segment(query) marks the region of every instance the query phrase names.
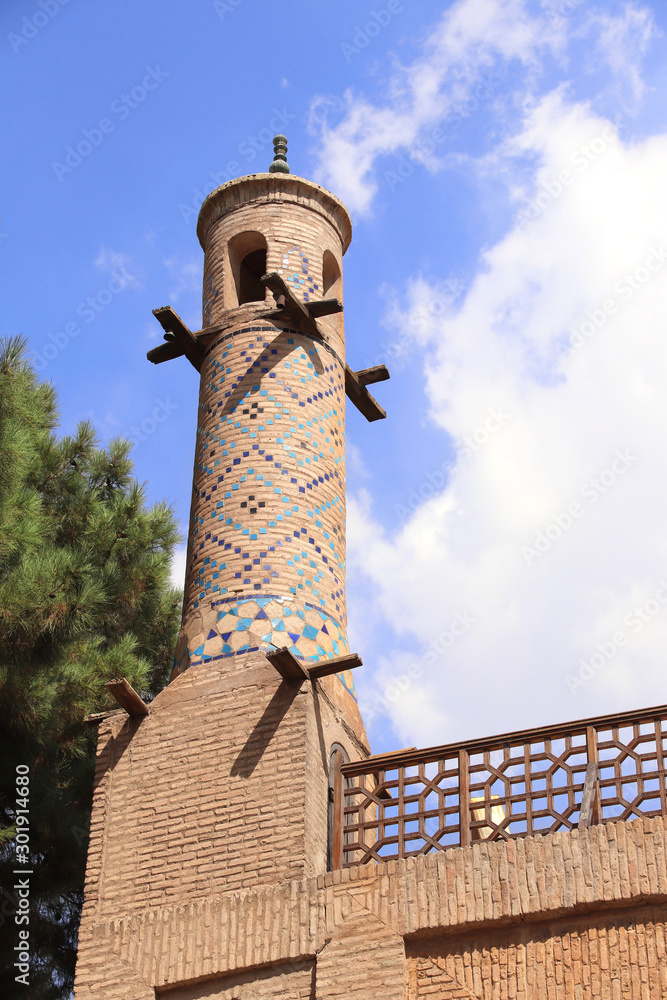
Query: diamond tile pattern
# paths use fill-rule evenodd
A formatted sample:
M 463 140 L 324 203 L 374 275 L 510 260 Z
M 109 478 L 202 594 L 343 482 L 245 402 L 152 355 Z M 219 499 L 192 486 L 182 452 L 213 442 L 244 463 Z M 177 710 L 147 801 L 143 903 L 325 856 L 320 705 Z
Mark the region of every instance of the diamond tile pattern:
M 290 647 L 295 656 L 309 663 L 347 653 L 345 586 L 345 399 L 344 362 L 330 346 L 298 331 L 261 320 L 222 332 L 207 347 L 202 372 L 184 606 L 184 624 L 178 644 L 173 676 L 194 665 L 260 648 Z M 282 253 L 283 274 L 301 298 L 319 295 L 320 286 L 310 274 L 308 256 L 296 245 Z M 341 681 L 354 698 L 353 677 L 348 673 Z M 205 290 L 208 298 L 216 294 L 214 287 Z
M 173 677 L 187 668 L 260 649 L 267 650 L 288 647 L 295 657 L 307 663 L 312 663 L 349 653 L 347 639 L 339 623 L 320 609 L 309 604 L 301 605 L 293 599 L 274 595 L 263 595 L 239 601 L 232 599 L 216 602 L 216 624 L 209 629 L 205 639 L 191 650 L 184 643 L 177 652 Z M 346 671 L 340 678 L 347 690 L 356 699 L 351 671 Z

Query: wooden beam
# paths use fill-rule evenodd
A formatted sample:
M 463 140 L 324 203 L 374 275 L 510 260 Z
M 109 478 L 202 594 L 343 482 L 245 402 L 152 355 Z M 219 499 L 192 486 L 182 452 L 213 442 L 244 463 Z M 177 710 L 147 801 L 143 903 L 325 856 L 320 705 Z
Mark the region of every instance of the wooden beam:
M 268 315 L 272 317 L 288 315 L 296 322 L 303 324 L 308 331 L 320 339 L 325 339 L 319 329 L 315 320 L 304 303 L 297 299 L 292 290 L 277 272 L 269 272 L 260 279 L 272 292 L 278 306 L 278 310 L 272 310 Z
M 106 687 L 125 711 L 131 716 L 136 717 L 148 715 L 148 707 L 140 696 L 124 678 L 111 680 L 104 685 Z
M 175 341 L 163 343 L 147 352 L 147 359 L 154 364 L 158 364 L 183 356 L 184 352 Z
M 587 755 L 589 764 L 599 764 L 598 733 L 594 726 L 588 726 L 586 730 Z M 594 798 L 591 821 L 591 825 L 601 822 L 601 801 L 599 791 L 599 782 L 598 780 L 597 793 Z
M 363 385 L 373 384 L 383 381 L 389 380 L 390 375 L 385 365 L 380 365 L 369 368 L 356 371 L 356 376 Z
M 158 356 L 160 348 L 154 349 L 146 355 L 154 363 L 159 363 L 184 354 L 196 370 L 200 372 L 204 351 L 202 345 L 170 305 L 153 310 L 155 316 L 165 332 L 173 336 L 174 340 L 169 342 L 165 345 L 161 345 L 162 353 Z M 171 354 L 167 357 L 167 352 L 163 350 L 165 346 L 173 349 L 177 347 L 178 353 Z
M 217 323 L 197 330 L 192 332 L 193 337 L 199 342 L 200 338 L 204 336 L 210 337 L 223 332 L 229 332 L 231 328 L 228 323 L 222 322 Z
M 360 411 L 366 418 L 370 422 L 387 417 L 386 413 L 368 391 L 362 383 L 357 374 L 346 363 L 345 370 L 345 388 L 346 394 L 351 401 Z
M 339 673 L 345 670 L 353 669 L 362 665 L 362 661 L 358 654 L 348 654 L 346 655 L 337 657 L 319 662 L 308 666 L 307 670 L 311 679 L 314 679 Z
M 95 725 L 112 715 L 119 714 L 120 709 L 115 709 L 84 716 L 83 723 L 87 725 Z
M 180 356 L 184 356 L 184 352 L 181 346 L 174 340 L 161 344 L 147 352 L 147 356 L 148 360 L 155 364 L 166 362 Z M 191 332 L 199 347 L 200 338 L 205 336 L 210 338 L 219 333 L 229 331 L 229 326 L 224 323 L 217 323 L 213 325 Z
M 588 829 L 594 822 L 599 821 L 596 814 L 598 813 L 597 804 L 599 793 L 599 766 L 595 763 L 589 763 L 587 767 L 582 796 L 578 825 L 578 829 Z
M 309 678 L 309 672 L 291 652 L 287 646 L 267 653 L 267 658 L 287 683 L 301 683 Z
M 381 785 L 380 780 L 380 772 L 378 771 L 373 773 L 376 785 L 374 792 L 377 798 L 390 801 L 395 801 L 389 790 Z M 416 747 L 410 747 L 387 753 L 383 755 L 385 758 L 399 755 L 417 749 Z
M 317 300 L 306 303 L 306 307 L 311 317 L 316 318 L 327 315 L 339 313 L 343 311 L 343 305 L 337 298 Z
M 453 756 L 463 748 L 475 754 L 527 743 L 538 743 L 545 739 L 556 740 L 586 733 L 587 726 L 607 730 L 648 723 L 654 726 L 657 720 L 667 719 L 667 704 L 643 709 L 624 712 L 517 731 L 470 740 L 424 748 L 414 751 L 406 751 L 401 759 L 401 766 L 410 767 L 423 763 L 436 761 Z M 391 761 L 391 755 L 377 754 L 360 761 L 351 761 L 343 765 L 345 776 L 351 776 L 366 773 L 372 764 L 374 770 L 383 769 L 385 761 Z
M 410 747 L 384 753 L 382 754 L 383 758 L 389 758 L 413 751 L 413 750 L 417 750 L 417 747 Z

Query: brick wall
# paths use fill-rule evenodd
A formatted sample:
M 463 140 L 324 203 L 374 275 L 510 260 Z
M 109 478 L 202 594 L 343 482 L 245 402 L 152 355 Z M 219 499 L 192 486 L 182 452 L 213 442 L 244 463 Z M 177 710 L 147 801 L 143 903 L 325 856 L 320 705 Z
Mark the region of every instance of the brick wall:
M 323 689 L 304 684 L 300 689 L 285 684 L 262 654 L 249 655 L 226 664 L 195 668 L 175 680 L 153 703 L 150 714 L 140 722 L 112 717 L 101 730 L 88 877 L 88 895 L 96 900 L 96 919 L 112 918 L 149 908 L 311 875 L 324 870 L 326 861 L 326 810 L 330 744 L 342 741 L 353 759 L 364 752 L 341 723 L 339 714 Z
M 88 982 L 99 961 L 105 966 L 107 953 L 88 963 L 86 948 L 100 924 L 148 911 L 165 911 L 188 903 L 263 886 L 279 884 L 322 873 L 326 868 L 329 753 L 333 742 L 343 745 L 352 760 L 368 753 L 359 741 L 335 698 L 341 698 L 335 676 L 298 688 L 285 684 L 261 652 L 193 668 L 175 679 L 153 702 L 148 716 L 140 721 L 115 712 L 101 724 L 80 945 L 79 976 Z
M 423 858 L 352 868 L 317 877 L 153 909 L 89 927 L 81 946 L 85 969 L 110 967 L 109 977 L 80 975 L 76 998 L 118 1000 L 152 995 L 151 990 L 196 984 L 203 997 L 227 976 L 244 972 L 259 979 L 289 963 L 314 961 L 316 1000 L 362 996 L 367 1000 L 420 997 L 537 1000 L 597 1000 L 601 997 L 637 1000 L 667 999 L 667 819 L 661 818 L 603 824 L 591 829 L 503 843 L 484 843 Z
M 299 962 L 287 962 L 270 968 L 235 974 L 172 990 L 158 992 L 158 996 L 167 1000 L 315 1000 L 315 964 L 312 959 Z
M 648 905 L 617 912 L 604 910 L 595 914 L 563 921 L 525 924 L 488 934 L 472 932 L 468 937 L 427 941 L 412 948 L 423 956 L 410 958 L 410 999 L 465 1000 L 486 996 L 524 1000 L 553 997 L 565 1000 L 585 1000 L 604 997 L 634 1000 L 667 996 L 667 932 L 665 906 Z

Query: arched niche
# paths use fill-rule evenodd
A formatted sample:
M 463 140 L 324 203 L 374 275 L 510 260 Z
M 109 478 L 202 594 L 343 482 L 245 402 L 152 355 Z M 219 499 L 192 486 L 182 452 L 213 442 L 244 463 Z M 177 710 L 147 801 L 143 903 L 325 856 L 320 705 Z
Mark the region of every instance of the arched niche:
M 342 303 L 342 278 L 340 265 L 332 252 L 326 249 L 323 254 L 322 271 L 322 290 L 323 298 L 334 298 L 339 299 Z M 338 313 L 328 317 L 329 323 L 339 336 L 342 331 L 342 314 Z
M 267 250 L 267 242 L 264 236 L 256 231 L 248 231 L 236 235 L 229 242 L 228 246 L 231 280 L 228 290 L 229 300 L 229 308 L 247 303 L 265 300 L 266 290 L 260 279 L 266 272 Z
M 334 255 L 329 250 L 325 250 L 323 256 L 322 278 L 323 298 L 342 298 L 342 282 L 340 266 Z

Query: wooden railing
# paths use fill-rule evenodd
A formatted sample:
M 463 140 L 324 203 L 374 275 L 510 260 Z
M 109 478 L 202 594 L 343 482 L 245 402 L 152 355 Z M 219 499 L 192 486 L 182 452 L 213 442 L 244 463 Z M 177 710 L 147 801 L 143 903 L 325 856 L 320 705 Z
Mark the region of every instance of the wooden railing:
M 402 751 L 339 765 L 334 781 L 333 862 L 335 868 L 420 855 L 485 840 L 502 840 L 585 827 L 595 822 L 667 815 L 667 705 L 427 749 Z

